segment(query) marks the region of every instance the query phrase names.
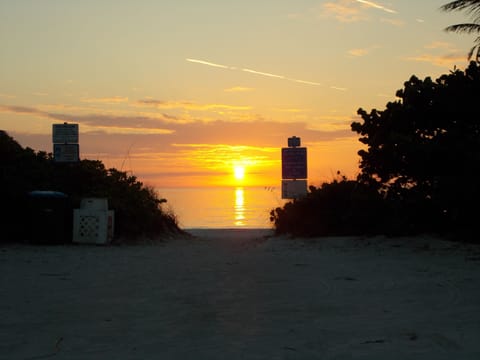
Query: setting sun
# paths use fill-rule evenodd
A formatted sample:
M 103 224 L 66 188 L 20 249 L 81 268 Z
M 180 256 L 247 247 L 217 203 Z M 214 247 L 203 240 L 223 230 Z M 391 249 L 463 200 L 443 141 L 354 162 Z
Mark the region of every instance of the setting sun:
M 235 165 L 234 170 L 234 176 L 236 180 L 243 180 L 245 177 L 245 167 L 241 165 Z

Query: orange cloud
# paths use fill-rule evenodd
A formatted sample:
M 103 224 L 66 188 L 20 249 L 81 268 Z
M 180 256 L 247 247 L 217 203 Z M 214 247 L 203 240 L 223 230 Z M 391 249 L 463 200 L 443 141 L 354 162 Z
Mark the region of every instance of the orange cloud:
M 183 109 L 199 111 L 205 111 L 221 109 L 240 111 L 250 110 L 252 106 L 242 106 L 223 104 L 198 104 L 193 102 L 183 101 L 166 101 L 151 99 L 147 99 L 143 100 L 138 100 L 135 105 L 146 106 L 152 106 L 156 108 L 163 109 Z
M 436 66 L 452 68 L 454 66 L 459 64 L 467 64 L 467 58 L 466 54 L 457 49 L 453 44 L 447 42 L 435 41 L 425 46 L 425 49 L 434 51 L 438 50 L 437 53 L 441 51 L 447 51 L 447 54 L 437 54 L 427 53 L 416 56 L 408 57 L 407 60 L 409 61 L 424 62 L 432 64 Z
M 448 50 L 453 51 L 451 50 L 456 50 L 456 48 L 453 44 L 446 42 L 439 41 L 435 41 L 425 46 L 426 49 L 441 49 Z
M 384 11 L 385 12 L 393 14 L 398 13 L 394 10 L 386 7 L 378 3 L 370 1 L 362 0 L 342 0 L 335 2 L 328 2 L 322 5 L 322 16 L 334 17 L 338 21 L 347 23 L 350 22 L 355 22 L 369 20 L 365 13 L 364 9 L 372 8 Z
M 226 92 L 249 92 L 254 90 L 253 88 L 247 87 L 236 86 L 236 87 L 229 88 L 224 90 Z
M 461 54 L 455 53 L 457 54 L 450 54 L 441 56 L 429 54 L 424 54 L 417 56 L 405 58 L 410 61 L 423 62 L 432 64 L 436 66 L 452 68 L 454 66 L 460 63 L 466 63 L 467 58 L 465 54 Z
M 336 118 L 327 119 L 319 119 L 317 126 L 310 126 L 308 121 L 287 122 L 267 121 L 260 119 L 234 122 L 217 120 L 209 122 L 201 121 L 182 122 L 164 118 L 164 114 L 151 115 L 94 113 L 83 115 L 65 112 L 48 112 L 37 108 L 0 105 L 0 113 L 17 114 L 34 122 L 40 117 L 52 122 L 63 121 L 79 123 L 81 158 L 100 159 L 106 166 L 131 171 L 143 181 L 154 182 L 155 186 L 186 186 L 231 185 L 234 165 L 242 164 L 247 174 L 245 180 L 245 185 L 270 185 L 279 180 L 280 148 L 287 146 L 287 139 L 293 135 L 301 137 L 303 141 L 320 146 L 339 140 L 355 143 L 355 136 L 347 125 L 341 126 Z M 34 133 L 26 130 L 10 134 L 21 143 L 38 150 L 51 151 L 51 127 L 44 125 L 42 133 Z M 325 159 L 325 155 L 320 152 L 317 159 Z M 295 113 L 301 109 L 287 109 L 283 109 Z
M 132 115 L 129 116 L 104 113 L 81 115 L 76 114 L 54 113 L 45 111 L 35 108 L 29 107 L 0 105 L 0 112 L 9 113 L 13 113 L 21 115 L 32 115 L 56 121 L 78 123 L 84 125 L 84 131 L 108 131 L 114 133 L 131 133 L 134 131 L 138 133 L 159 133 L 164 134 L 171 133 L 174 131 L 165 127 L 168 122 L 161 118 L 157 118 Z
M 310 110 L 308 109 L 290 108 L 275 108 L 277 109 L 272 109 L 275 111 L 289 113 L 302 113 L 307 112 Z
M 239 145 L 219 144 L 172 144 L 177 147 L 190 164 L 188 167 L 213 171 L 210 175 L 211 181 L 219 185 L 231 185 L 232 177 L 227 175 L 231 175 L 234 169 L 240 164 L 245 171 L 250 174 L 245 180 L 245 184 L 250 185 L 258 185 L 259 181 L 270 181 L 274 176 L 275 171 L 279 164 L 279 149 L 276 147 L 259 147 Z
M 367 18 L 360 10 L 358 6 L 354 6 L 355 2 L 352 0 L 342 0 L 338 2 L 328 2 L 322 5 L 322 16 L 332 17 L 341 22 L 352 22 L 363 21 L 367 19 Z
M 352 56 L 356 57 L 360 57 L 364 56 L 368 54 L 369 50 L 364 48 L 358 48 L 356 49 L 352 49 L 347 52 Z
M 109 104 L 126 103 L 129 101 L 128 97 L 114 96 L 116 97 L 100 98 L 85 98 L 81 100 L 82 102 L 89 103 L 98 103 Z

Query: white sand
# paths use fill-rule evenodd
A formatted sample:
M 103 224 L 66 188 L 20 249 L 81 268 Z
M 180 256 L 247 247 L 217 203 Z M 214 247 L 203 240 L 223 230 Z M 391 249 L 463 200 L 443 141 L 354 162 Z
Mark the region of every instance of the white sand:
M 313 241 L 295 241 L 285 238 L 263 238 L 265 230 L 204 230 L 192 232 L 201 238 L 171 241 L 162 245 L 126 246 L 0 246 L 0 359 L 298 359 L 480 359 L 480 247 L 455 244 L 426 238 L 384 239 L 331 238 Z

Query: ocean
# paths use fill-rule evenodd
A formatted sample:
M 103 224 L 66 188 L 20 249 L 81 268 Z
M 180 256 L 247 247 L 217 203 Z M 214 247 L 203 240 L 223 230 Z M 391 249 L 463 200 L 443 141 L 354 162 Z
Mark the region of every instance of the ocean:
M 258 228 L 274 228 L 270 220 L 270 211 L 277 207 L 282 207 L 287 200 L 281 199 L 281 187 L 225 187 L 223 188 L 157 188 L 158 194 L 161 198 L 167 199 L 167 203 L 162 205 L 164 210 L 172 211 L 177 217 L 179 225 L 182 229 L 200 229 L 245 228 L 249 229 Z

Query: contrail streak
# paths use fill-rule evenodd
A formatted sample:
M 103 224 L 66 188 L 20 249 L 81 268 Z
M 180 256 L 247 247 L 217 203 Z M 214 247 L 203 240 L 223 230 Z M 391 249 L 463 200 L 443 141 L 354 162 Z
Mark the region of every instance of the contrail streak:
M 279 78 L 282 79 L 286 79 L 284 76 L 272 74 L 270 73 L 262 72 L 250 69 L 242 69 L 242 71 L 254 74 L 261 75 L 269 77 Z
M 330 88 L 335 90 L 342 91 L 347 91 L 347 88 L 334 86 L 331 86 Z
M 296 82 L 310 85 L 321 86 L 322 84 L 315 82 L 303 80 L 293 79 L 288 79 L 288 80 Z
M 185 60 L 193 63 L 197 63 L 213 67 L 228 69 L 237 69 L 235 68 L 224 65 L 214 63 L 206 61 L 196 59 L 192 59 L 188 58 Z
M 382 10 L 389 13 L 397 13 L 397 11 L 387 8 L 381 5 L 370 1 L 364 0 L 355 0 L 358 2 L 367 5 L 367 6 Z
M 321 86 L 321 84 L 317 82 L 310 81 L 292 78 L 281 75 L 265 72 L 260 71 L 246 68 L 239 68 L 231 66 L 220 64 L 198 59 L 186 58 L 185 60 L 189 62 L 196 63 L 208 66 L 232 70 L 241 71 L 257 75 L 285 80 L 298 83 L 316 86 Z

